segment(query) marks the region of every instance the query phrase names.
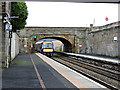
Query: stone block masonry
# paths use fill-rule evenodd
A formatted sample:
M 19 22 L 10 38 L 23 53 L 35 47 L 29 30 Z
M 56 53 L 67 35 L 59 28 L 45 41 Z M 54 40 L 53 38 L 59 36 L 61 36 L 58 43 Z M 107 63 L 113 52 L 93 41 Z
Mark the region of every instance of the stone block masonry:
M 119 48 L 118 43 L 120 43 L 118 39 L 118 33 L 120 28 L 120 24 L 119 24 L 120 22 L 116 23 L 114 23 L 105 27 L 105 26 L 98 28 L 100 29 L 94 30 L 93 30 L 89 33 L 88 38 L 88 53 L 92 54 L 101 55 L 116 57 L 118 57 L 118 50 Z M 114 39 L 117 38 L 117 40 Z
M 4 27 L 5 29 L 3 22 L 3 16 L 4 16 L 6 15 L 0 14 L 0 55 L 1 61 L 0 62 L 3 62 L 4 64 L 5 60 L 4 62 L 5 58 L 5 32 Z M 4 2 L 0 2 L 0 12 L 5 12 L 5 3 Z
M 89 27 L 28 27 L 24 28 L 22 31 L 21 29 L 19 34 L 21 39 L 21 41 L 20 39 L 21 45 L 20 52 L 30 53 L 32 51 L 30 50 L 29 50 L 31 45 L 30 41 L 31 43 L 31 39 L 34 45 L 34 42 L 33 37 L 36 35 L 39 40 L 43 38 L 48 38 L 46 37 L 50 38 L 48 37 L 53 38 L 59 40 L 63 43 L 65 47 L 64 48 L 65 52 L 70 52 L 72 51 L 74 53 L 79 53 L 79 44 L 83 44 L 83 48 L 85 48 L 85 43 L 84 45 L 85 38 L 85 34 L 87 33 L 85 33 L 88 28 Z M 28 49 L 24 49 L 23 46 L 27 43 L 25 42 L 29 42 L 26 44 L 28 45 Z M 85 52 L 85 50 L 82 50 L 82 52 Z
M 120 22 L 113 22 L 115 23 L 111 23 L 104 26 L 94 27 L 62 27 L 27 27 L 20 31 L 20 37 L 23 42 L 23 44 L 21 41 L 21 46 L 22 46 L 27 42 L 29 42 L 28 45 L 30 42 L 28 41 L 32 40 L 34 35 L 37 35 L 42 38 L 43 37 L 51 37 L 56 38 L 60 36 L 61 40 L 64 38 L 72 44 L 72 51 L 76 51 L 72 53 L 85 53 L 99 55 L 109 56 L 116 57 L 120 56 L 119 53 L 120 44 L 119 46 L 120 42 L 118 33 L 120 33 L 119 28 L 120 30 Z M 24 50 L 24 48 L 20 48 L 21 53 L 22 52 L 26 52 L 31 51 L 28 49 Z M 82 45 L 82 48 L 79 47 L 79 45 Z M 114 40 L 114 38 L 117 38 L 117 40 Z M 63 37 L 65 36 L 66 38 Z
M 11 3 L 9 2 L 0 2 L 0 62 L 2 63 L 2 67 L 6 67 L 6 63 L 8 58 L 9 58 L 9 44 L 10 46 L 9 41 L 9 31 L 5 31 L 5 25 L 7 24 L 3 23 L 4 16 L 5 17 L 7 17 L 7 14 L 5 13 L 9 13 L 10 16 L 10 11 Z M 19 36 L 18 38 L 17 34 L 13 33 L 12 43 L 11 47 L 12 45 L 11 50 L 12 54 L 12 58 L 13 58 L 19 53 Z M 16 50 L 17 48 L 18 50 Z

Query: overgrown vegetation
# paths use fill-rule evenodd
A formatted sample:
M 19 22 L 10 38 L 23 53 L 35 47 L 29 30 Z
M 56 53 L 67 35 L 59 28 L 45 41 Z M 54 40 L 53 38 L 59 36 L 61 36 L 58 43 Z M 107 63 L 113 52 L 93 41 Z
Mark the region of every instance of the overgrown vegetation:
M 28 14 L 27 7 L 25 2 L 12 2 L 11 5 L 12 5 L 11 12 L 11 16 L 18 16 L 20 17 L 16 19 L 12 19 L 11 23 L 12 23 L 13 32 L 16 32 L 16 30 L 20 30 L 24 28 L 25 28 L 26 22 L 26 21 Z

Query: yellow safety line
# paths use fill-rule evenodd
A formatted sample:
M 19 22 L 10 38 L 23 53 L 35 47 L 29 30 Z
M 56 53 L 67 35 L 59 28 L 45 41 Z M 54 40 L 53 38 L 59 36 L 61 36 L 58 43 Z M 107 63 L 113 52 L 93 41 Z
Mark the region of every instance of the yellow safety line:
M 40 83 L 43 89 L 44 90 L 46 90 L 46 88 L 40 75 L 37 69 L 35 64 L 34 63 L 32 56 L 30 55 L 31 60 L 33 64 L 35 70 Z

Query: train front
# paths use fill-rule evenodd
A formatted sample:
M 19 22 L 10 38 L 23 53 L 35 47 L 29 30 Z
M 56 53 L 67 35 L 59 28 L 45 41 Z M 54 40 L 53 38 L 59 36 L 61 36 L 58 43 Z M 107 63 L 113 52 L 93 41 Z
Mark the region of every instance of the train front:
M 45 56 L 46 55 L 50 57 L 53 56 L 54 48 L 53 42 L 51 41 L 47 42 L 43 42 L 42 47 L 42 52 Z

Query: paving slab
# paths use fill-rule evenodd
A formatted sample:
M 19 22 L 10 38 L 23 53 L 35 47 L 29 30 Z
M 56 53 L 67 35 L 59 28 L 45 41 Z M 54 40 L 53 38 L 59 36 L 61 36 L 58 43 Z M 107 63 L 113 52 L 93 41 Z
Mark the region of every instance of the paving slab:
M 57 62 L 52 59 L 49 58 L 44 55 L 40 54 L 41 53 L 36 53 L 36 55 L 38 55 L 41 59 L 42 57 L 42 61 L 43 60 L 47 63 L 58 72 L 64 77 L 72 83 L 78 88 L 83 89 L 85 88 L 89 90 L 95 90 L 93 89 L 102 90 L 107 90 L 109 89 L 104 86 L 86 77 L 79 73 L 78 73 L 75 71 Z
M 30 58 L 29 54 L 21 54 L 17 56 L 14 60 L 11 65 L 8 69 L 4 69 L 2 72 L 2 88 L 35 88 L 33 87 L 37 88 L 41 88 L 40 84 L 35 71 L 31 61 Z
M 10 89 L 16 90 L 20 89 L 24 89 L 27 90 L 25 89 L 31 90 L 31 88 L 37 89 L 40 90 L 42 87 L 35 70 L 32 62 L 30 56 L 31 56 L 41 77 L 46 88 L 51 89 L 53 90 L 54 88 L 59 89 L 59 88 L 64 89 L 70 88 L 75 90 L 76 88 L 77 90 L 77 87 L 73 85 L 70 81 L 65 78 L 60 74 L 57 71 L 44 61 L 38 56 L 35 54 L 19 54 L 12 62 L 12 63 L 8 69 L 4 69 L 2 72 L 2 88 L 5 89 L 12 90 Z

